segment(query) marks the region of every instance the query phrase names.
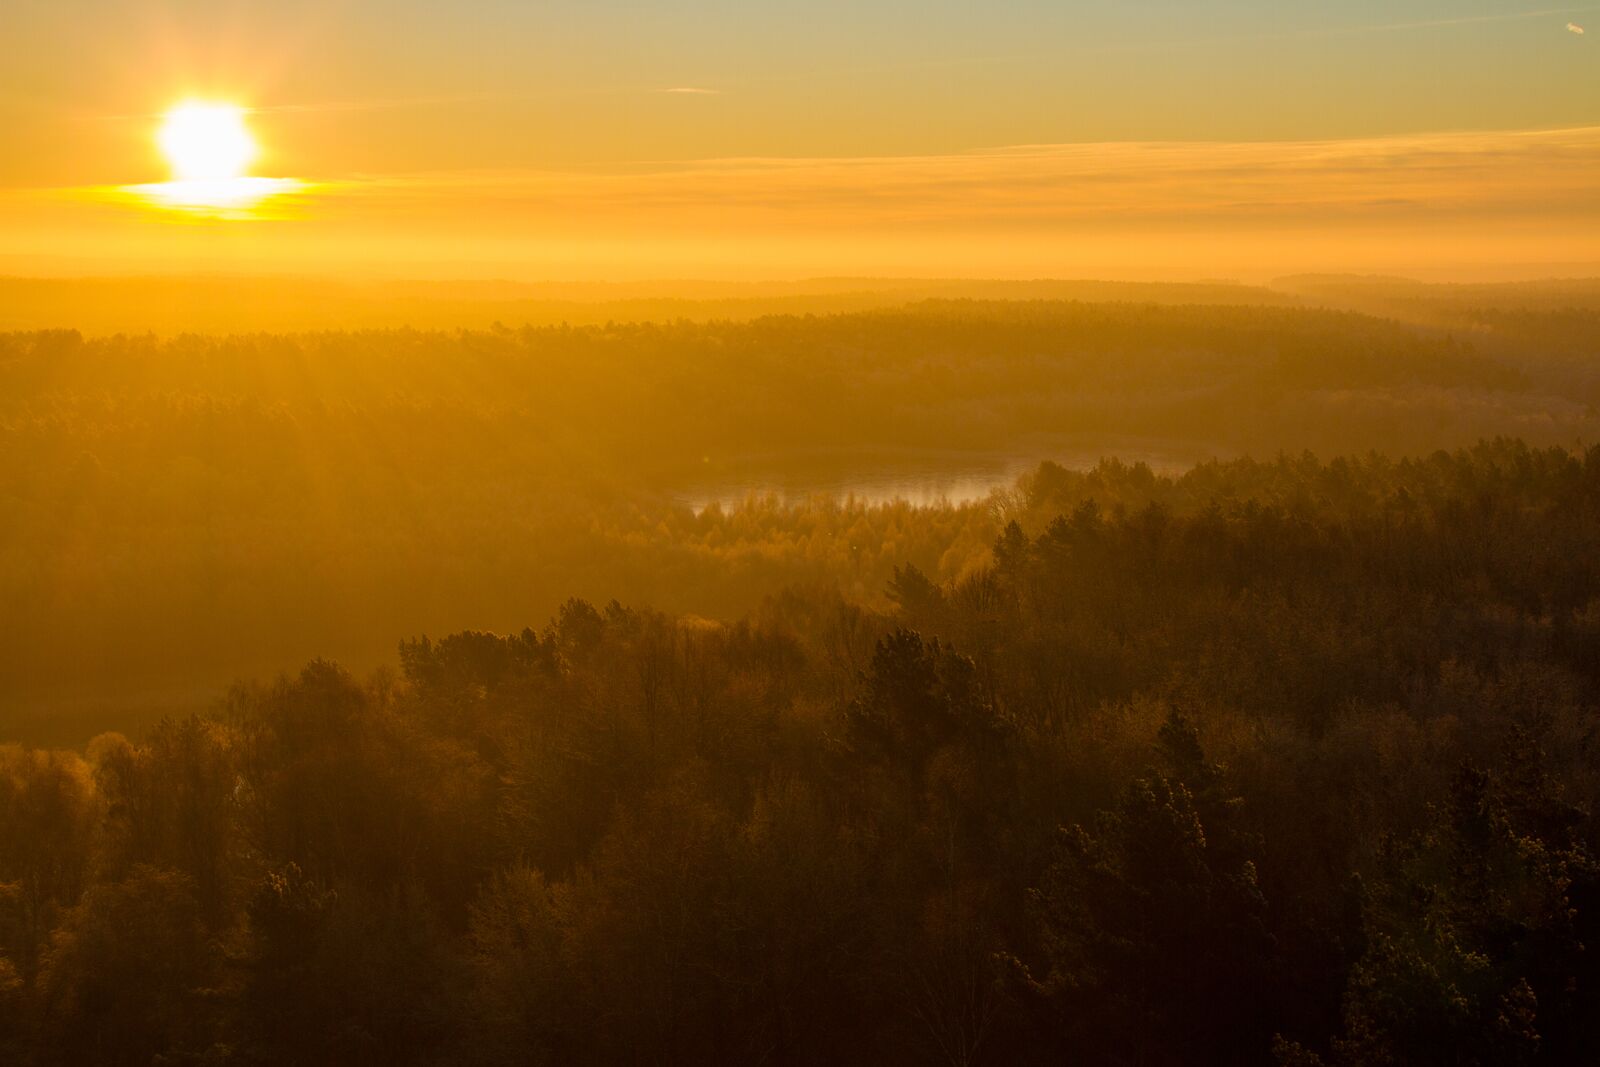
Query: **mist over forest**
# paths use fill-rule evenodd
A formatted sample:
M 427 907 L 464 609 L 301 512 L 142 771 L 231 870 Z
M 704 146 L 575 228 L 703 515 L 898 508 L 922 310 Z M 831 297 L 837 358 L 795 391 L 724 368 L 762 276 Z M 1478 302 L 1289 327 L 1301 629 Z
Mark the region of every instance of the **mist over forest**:
M 1266 284 L 817 280 L 805 283 L 550 286 L 207 278 L 0 280 L 0 660 L 0 1056 L 21 1063 L 335 1063 L 1474 1064 L 1587 1062 L 1600 1044 L 1600 282 L 1437 285 L 1397 278 L 1301 275 Z
M 943 582 L 983 567 L 993 535 L 1014 515 L 1014 477 L 1049 459 L 1080 467 L 1118 458 L 1177 478 L 1197 464 L 1243 457 L 1425 456 L 1501 437 L 1570 448 L 1595 437 L 1600 377 L 1592 352 L 1600 289 L 1505 286 L 1458 298 L 1453 287 L 1419 288 L 1468 306 L 1446 325 L 1421 325 L 1325 307 L 1186 302 L 1227 288 L 1134 286 L 1119 301 L 937 299 L 854 313 L 441 330 L 86 336 L 60 329 L 0 336 L 0 507 L 7 532 L 0 687 L 8 715 L 65 725 L 55 706 L 100 715 L 111 698 L 159 712 L 202 703 L 227 682 L 325 654 L 363 670 L 390 661 L 400 637 L 477 626 L 514 631 L 573 595 L 732 620 L 792 583 L 833 583 L 858 602 L 880 608 L 892 567 L 911 562 Z M 1000 491 L 915 510 L 853 487 L 909 479 L 975 467 Z M 37 740 L 87 740 L 63 731 Z
M 1151 0 L 515 2 L 504 0 L 59 0 L 4 5 L 0 100 L 0 1067 L 1559 1067 L 1600 1063 L 1600 130 L 1595 9 L 1514 0 Z

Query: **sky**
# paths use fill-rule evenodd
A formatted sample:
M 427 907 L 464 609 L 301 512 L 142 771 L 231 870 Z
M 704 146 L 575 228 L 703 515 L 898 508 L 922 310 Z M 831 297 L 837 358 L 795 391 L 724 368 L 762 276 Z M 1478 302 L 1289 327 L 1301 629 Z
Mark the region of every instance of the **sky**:
M 0 85 L 0 272 L 263 270 L 554 277 L 793 276 L 821 273 L 1155 276 L 1246 276 L 1315 268 L 1478 274 L 1600 273 L 1600 39 L 1600 4 L 1373 2 L 932 0 L 689 0 L 685 2 L 418 0 L 13 0 L 7 10 L 8 59 Z M 299 179 L 300 189 L 250 213 L 208 219 L 165 212 L 115 191 L 168 177 L 152 135 L 164 109 L 188 97 L 240 103 L 263 150 L 253 174 Z

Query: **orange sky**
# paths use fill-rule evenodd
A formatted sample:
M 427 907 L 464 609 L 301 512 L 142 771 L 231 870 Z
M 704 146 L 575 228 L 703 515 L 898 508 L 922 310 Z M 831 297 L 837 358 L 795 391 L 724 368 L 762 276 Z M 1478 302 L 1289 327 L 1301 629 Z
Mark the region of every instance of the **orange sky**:
M 819 159 L 729 159 L 603 171 L 514 171 L 353 179 L 317 184 L 262 205 L 250 221 L 182 217 L 141 205 L 113 187 L 0 193 L 0 230 L 12 257 L 34 254 L 46 274 L 77 263 L 100 269 L 204 269 L 544 277 L 789 276 L 830 272 L 939 275 L 1248 276 L 1309 269 L 1374 269 L 1499 276 L 1520 266 L 1539 274 L 1600 260 L 1600 127 L 1562 131 L 1459 134 L 1300 142 L 1043 145 L 937 156 Z
M 154 0 L 63 0 L 27 8 L 15 20 L 29 41 L 0 83 L 0 270 L 9 274 L 210 270 L 547 278 L 786 277 L 820 274 L 1251 277 L 1304 270 L 1385 270 L 1471 278 L 1599 272 L 1600 85 L 1590 36 L 1572 31 L 1591 6 L 1358 1 L 1333 11 L 1242 1 L 1118 6 L 1008 0 L 982 13 L 954 2 L 819 4 L 808 19 L 780 8 L 693 0 L 657 9 L 614 3 L 528 5 L 472 0 L 455 5 Z M 166 177 L 151 138 L 163 107 L 194 94 L 243 103 L 264 153 L 252 173 L 304 181 L 299 191 L 220 218 L 161 210 L 126 188 Z

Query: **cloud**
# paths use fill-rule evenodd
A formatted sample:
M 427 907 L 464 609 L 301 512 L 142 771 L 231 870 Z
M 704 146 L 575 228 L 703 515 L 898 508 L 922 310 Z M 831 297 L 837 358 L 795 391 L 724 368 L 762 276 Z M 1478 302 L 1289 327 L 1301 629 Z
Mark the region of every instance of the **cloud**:
M 498 99 L 497 95 L 484 93 L 451 94 L 450 95 L 325 101 L 305 103 L 268 105 L 250 108 L 250 112 L 259 114 L 276 113 L 313 113 L 390 110 L 430 106 L 480 103 Z
M 1600 6 L 1590 5 L 1574 6 L 1381 23 L 1366 23 L 1350 25 L 1315 25 L 1295 29 L 1216 37 L 1193 36 L 1179 40 L 1151 40 L 1128 46 L 1140 50 L 1153 47 L 1164 49 L 1177 47 L 1188 48 L 1242 43 L 1316 39 L 1330 37 L 1355 37 L 1400 32 L 1410 32 L 1545 19 L 1560 15 L 1600 11 Z M 1582 34 L 1584 29 L 1575 23 L 1567 23 L 1571 32 Z
M 480 221 L 497 232 L 754 234 L 779 232 L 980 233 L 1069 232 L 1209 228 L 1223 231 L 1306 225 L 1447 225 L 1464 220 L 1559 220 L 1574 233 L 1594 234 L 1600 215 L 1593 196 L 1593 175 L 1600 170 L 1600 127 L 1563 130 L 1460 133 L 1294 142 L 1142 142 L 1030 145 L 946 155 L 883 157 L 711 159 L 576 171 L 518 171 L 401 176 L 329 191 L 329 212 L 379 220 L 403 210 L 408 218 L 471 228 Z
M 698 87 L 673 87 L 657 90 L 662 93 L 685 95 L 720 95 L 721 91 L 717 89 Z
M 1568 31 L 1574 34 L 1581 35 L 1585 33 L 1584 27 L 1573 22 L 1568 22 L 1566 27 Z
M 971 271 L 1012 275 L 1166 266 L 1197 270 L 1410 269 L 1422 266 L 1581 263 L 1591 271 L 1600 242 L 1600 204 L 1592 193 L 1600 162 L 1600 126 L 1560 130 L 1459 132 L 1352 139 L 1269 142 L 1127 142 L 1026 145 L 941 155 L 708 159 L 579 168 L 427 173 L 321 182 L 296 201 L 293 218 L 258 229 L 241 249 L 286 261 L 512 263 L 565 276 L 586 269 L 607 277 L 716 272 L 753 264 L 790 273 Z M 130 246 L 158 235 L 133 213 L 87 218 L 105 198 L 0 194 L 0 254 L 66 248 L 60 235 L 81 226 L 82 246 L 101 257 L 111 245 L 102 227 L 124 226 Z M 213 255 L 214 233 L 195 228 L 194 255 Z M 187 237 L 163 224 L 160 247 Z

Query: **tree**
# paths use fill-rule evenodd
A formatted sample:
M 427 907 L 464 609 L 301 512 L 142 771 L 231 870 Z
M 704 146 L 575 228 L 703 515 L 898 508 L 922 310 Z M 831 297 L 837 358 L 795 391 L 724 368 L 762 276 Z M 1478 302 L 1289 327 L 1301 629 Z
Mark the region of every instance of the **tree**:
M 217 944 L 208 937 L 191 879 L 179 873 L 139 865 L 122 881 L 98 884 L 87 891 L 54 932 L 37 981 L 44 1038 L 40 1047 L 45 1057 L 62 1063 L 149 1064 L 155 1057 L 198 1056 L 211 1048 L 217 1036 L 222 958 Z
M 1135 780 L 1117 810 L 1105 813 L 1092 830 L 1078 826 L 1062 831 L 1058 854 L 1033 897 L 1044 973 L 1036 978 L 1027 965 L 1017 964 L 1025 993 L 1044 1011 L 1043 1024 L 1064 1054 L 1105 1063 L 1176 1064 L 1237 1064 L 1265 1062 L 1272 1033 L 1262 1025 L 1271 1005 L 1272 945 L 1263 921 L 1266 909 L 1251 862 L 1234 866 L 1208 841 L 1189 790 L 1183 783 L 1157 775 Z

